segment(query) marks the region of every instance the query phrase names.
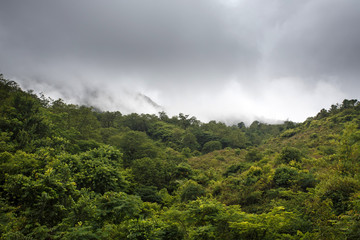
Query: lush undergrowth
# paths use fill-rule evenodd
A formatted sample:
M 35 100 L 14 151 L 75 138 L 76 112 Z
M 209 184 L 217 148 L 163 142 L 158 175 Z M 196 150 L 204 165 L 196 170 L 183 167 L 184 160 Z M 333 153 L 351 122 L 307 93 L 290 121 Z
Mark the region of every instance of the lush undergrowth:
M 89 107 L 67 104 L 60 100 L 53 100 L 21 90 L 16 83 L 0 77 L 0 229 L 1 239 L 234 239 L 359 239 L 360 233 L 360 129 L 360 103 L 356 100 L 344 100 L 342 104 L 334 105 L 302 123 L 297 124 L 288 121 L 282 124 L 272 125 L 256 121 L 247 127 L 242 123 L 232 126 L 217 122 L 202 123 L 195 118 L 182 114 L 170 118 L 163 111 L 157 115 L 141 114 L 123 115 L 119 112 L 99 112 Z

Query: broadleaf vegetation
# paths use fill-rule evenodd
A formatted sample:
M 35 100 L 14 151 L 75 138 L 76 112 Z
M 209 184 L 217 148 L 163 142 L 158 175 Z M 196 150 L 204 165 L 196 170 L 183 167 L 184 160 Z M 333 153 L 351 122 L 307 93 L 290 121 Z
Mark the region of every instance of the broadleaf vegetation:
M 241 122 L 232 126 L 216 121 L 205 123 L 181 113 L 177 116 L 170 117 L 163 111 L 157 115 L 132 113 L 127 115 L 117 112 L 103 112 L 90 107 L 68 104 L 61 100 L 52 100 L 21 89 L 18 84 L 0 76 L 0 239 L 173 239 L 303 239 L 360 239 L 360 103 L 356 100 L 345 100 L 340 104 L 336 104 L 301 123 L 287 121 L 281 124 L 268 124 L 255 121 L 249 126 Z

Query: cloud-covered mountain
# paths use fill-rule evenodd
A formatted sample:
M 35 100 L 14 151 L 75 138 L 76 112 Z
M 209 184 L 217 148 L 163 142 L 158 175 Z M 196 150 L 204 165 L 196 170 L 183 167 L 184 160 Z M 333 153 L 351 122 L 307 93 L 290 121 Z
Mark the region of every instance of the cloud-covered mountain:
M 40 88 L 45 90 L 51 86 L 53 94 L 61 96 L 75 96 L 83 98 L 83 94 L 94 88 L 101 93 L 95 99 L 106 108 L 119 98 L 123 109 L 139 105 L 139 112 L 147 109 L 140 104 L 125 99 L 134 93 L 140 92 L 150 97 L 163 106 L 172 114 L 183 112 L 199 116 L 204 120 L 213 119 L 241 118 L 252 119 L 259 117 L 300 121 L 326 107 L 345 98 L 359 98 L 360 56 L 360 2 L 356 0 L 306 0 L 302 1 L 218 0 L 175 0 L 137 1 L 113 0 L 97 1 L 93 0 L 61 1 L 33 0 L 3 0 L 0 9 L 0 71 L 8 77 L 28 85 L 44 84 Z M 294 105 L 299 111 L 295 114 Z

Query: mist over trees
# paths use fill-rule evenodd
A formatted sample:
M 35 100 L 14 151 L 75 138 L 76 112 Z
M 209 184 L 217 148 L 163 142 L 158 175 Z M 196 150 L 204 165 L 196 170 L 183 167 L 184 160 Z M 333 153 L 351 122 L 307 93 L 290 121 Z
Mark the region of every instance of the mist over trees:
M 90 107 L 70 104 L 24 91 L 14 82 L 0 77 L 0 239 L 305 239 L 358 239 L 360 232 L 359 216 L 360 206 L 360 105 L 357 100 L 351 99 L 322 110 L 302 123 L 287 121 L 281 124 L 268 124 L 257 121 L 248 126 L 241 122 L 231 126 L 215 121 L 204 123 L 191 116 L 181 113 L 176 116 L 169 116 L 163 111 L 157 115 L 132 113 L 127 115 L 117 112 L 101 112 Z

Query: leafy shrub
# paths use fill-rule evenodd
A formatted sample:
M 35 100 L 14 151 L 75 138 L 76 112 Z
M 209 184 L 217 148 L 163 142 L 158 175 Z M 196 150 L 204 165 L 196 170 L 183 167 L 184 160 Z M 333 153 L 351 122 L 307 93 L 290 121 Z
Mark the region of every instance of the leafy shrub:
M 334 176 L 326 182 L 321 182 L 324 184 L 320 187 L 322 194 L 322 199 L 328 198 L 332 201 L 336 214 L 340 214 L 346 212 L 349 206 L 349 200 L 352 194 L 360 190 L 360 185 L 358 181 L 353 178 L 347 177 Z
M 249 165 L 247 163 L 241 162 L 236 164 L 235 164 L 228 167 L 223 175 L 223 176 L 227 177 L 232 174 L 239 172 L 241 173 L 242 172 L 249 168 Z
M 314 188 L 318 182 L 315 177 L 312 173 L 305 173 L 303 172 L 298 175 L 298 177 L 297 184 L 301 187 L 303 191 L 306 191 L 308 187 L 309 188 Z
M 256 149 L 252 149 L 250 150 L 249 150 L 245 156 L 245 159 L 250 162 L 260 161 L 262 158 L 262 154 Z
M 143 206 L 143 202 L 141 201 L 140 197 L 133 195 L 129 195 L 125 193 L 121 192 L 106 192 L 105 194 L 98 198 L 97 203 L 97 208 L 100 214 L 99 214 L 102 221 L 112 223 L 118 224 L 123 221 L 126 220 L 138 217 L 141 212 Z
M 280 135 L 282 138 L 289 138 L 293 136 L 297 133 L 297 130 L 293 129 L 289 129 L 285 131 Z
M 197 198 L 205 195 L 205 191 L 203 187 L 197 183 L 193 181 L 189 181 L 184 187 L 181 192 L 180 197 L 182 202 L 188 202 L 186 201 L 196 200 Z
M 302 154 L 300 150 L 296 148 L 292 147 L 287 147 L 283 148 L 280 154 L 280 160 L 285 163 L 290 163 L 292 161 L 300 162 Z
M 165 187 L 169 187 L 169 183 L 174 172 L 176 172 L 175 168 L 176 166 L 175 164 L 171 164 L 171 162 L 156 158 L 157 159 L 145 158 L 141 158 L 143 159 L 138 159 L 133 162 L 132 170 L 134 177 L 135 181 L 143 185 L 150 186 L 154 186 L 160 189 Z
M 81 140 L 77 141 L 77 144 L 82 152 L 83 152 L 96 148 L 100 147 L 100 144 L 97 142 L 93 140 Z
M 161 198 L 158 193 L 157 188 L 154 186 L 139 186 L 135 191 L 138 196 L 140 196 L 142 201 L 147 202 L 155 202 L 159 203 L 161 202 Z
M 336 149 L 335 151 L 334 147 L 330 146 L 320 146 L 319 149 L 323 154 L 328 155 L 332 155 L 336 153 Z
M 318 138 L 318 134 L 316 133 L 314 133 L 310 135 L 310 139 L 317 139 Z
M 289 167 L 285 166 L 283 167 L 277 168 L 275 172 L 274 179 L 273 177 L 275 184 L 279 187 L 284 187 L 286 188 L 292 185 L 292 184 L 296 178 L 298 173 L 296 169 Z
M 179 224 L 171 224 L 169 223 L 162 227 L 158 233 L 158 237 L 159 235 L 160 239 L 167 240 L 180 240 L 184 239 L 184 233 L 178 225 Z
M 258 181 L 260 177 L 263 172 L 263 170 L 259 167 L 257 167 L 251 166 L 246 175 L 246 177 L 244 183 L 247 187 L 248 186 L 255 184 Z
M 181 163 L 176 167 L 175 172 L 175 176 L 177 179 L 188 178 L 193 174 L 193 171 L 190 165 L 186 163 Z
M 205 143 L 202 149 L 202 152 L 205 153 L 205 154 L 213 151 L 222 149 L 222 145 L 221 142 L 217 141 L 210 141 Z

